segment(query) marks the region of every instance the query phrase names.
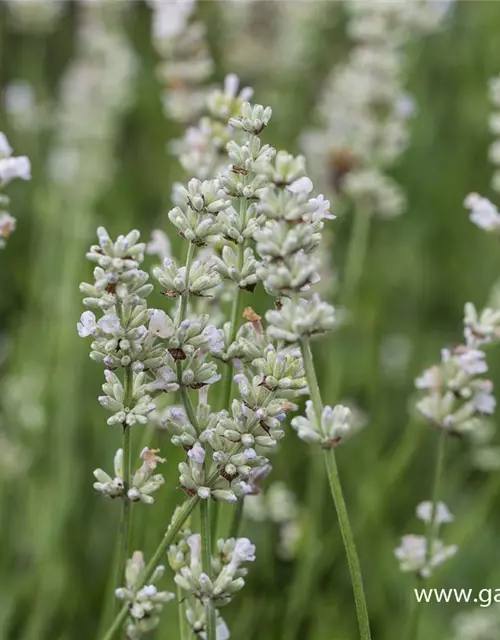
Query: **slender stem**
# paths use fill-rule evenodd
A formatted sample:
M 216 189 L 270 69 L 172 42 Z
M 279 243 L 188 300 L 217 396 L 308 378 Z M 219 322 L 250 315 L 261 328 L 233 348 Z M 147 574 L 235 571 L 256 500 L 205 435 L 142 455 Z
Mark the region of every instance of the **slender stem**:
M 288 620 L 287 633 L 290 637 L 297 634 L 303 617 L 303 609 L 296 604 L 308 598 L 313 588 L 318 572 L 315 568 L 320 556 L 316 551 L 317 547 L 316 541 L 319 535 L 316 524 L 319 520 L 324 506 L 324 497 L 326 493 L 326 478 L 323 466 L 317 463 L 315 452 L 310 455 L 309 472 L 307 480 L 306 499 L 310 509 L 311 516 L 309 542 L 301 552 L 292 584 L 287 616 Z M 343 307 L 351 308 L 356 297 L 358 286 L 367 255 L 371 216 L 362 203 L 356 203 L 353 223 L 347 250 L 346 263 L 339 304 Z M 332 379 L 329 383 L 329 392 L 333 403 L 338 402 L 341 396 L 345 369 L 342 362 L 338 358 L 338 367 L 333 371 Z
M 231 538 L 236 538 L 238 537 L 241 524 L 243 518 L 244 504 L 244 495 L 238 501 L 235 506 L 233 512 L 233 516 L 230 529 L 229 536 Z
M 445 430 L 441 428 L 440 432 L 436 458 L 434 477 L 431 497 L 432 505 L 431 517 L 427 529 L 426 536 L 427 540 L 426 551 L 426 562 L 432 557 L 432 550 L 437 534 L 437 525 L 438 503 L 441 481 L 444 465 L 447 434 Z
M 228 341 L 229 346 L 235 341 L 237 333 L 242 310 L 242 291 L 239 286 L 236 286 L 232 305 Z M 225 377 L 222 395 L 223 402 L 222 406 L 230 412 L 233 386 L 233 363 L 229 361 L 225 373 Z M 219 503 L 212 504 L 212 523 L 215 542 L 217 539 L 217 534 L 219 523 L 221 507 Z M 237 264 L 240 274 L 244 264 L 244 254 L 246 242 L 245 241 L 237 246 Z M 247 210 L 247 201 L 243 197 L 240 201 L 240 218 L 245 217 Z
M 178 607 L 179 625 L 179 640 L 189 640 L 189 629 L 187 624 L 183 593 L 181 587 L 177 584 L 176 589 Z
M 205 574 L 212 578 L 212 552 L 209 503 L 208 500 L 201 500 L 200 505 L 201 534 L 202 548 L 202 567 Z M 216 611 L 211 598 L 207 598 L 205 602 L 206 632 L 206 640 L 216 640 Z
M 412 593 L 412 601 L 410 611 L 407 636 L 408 640 L 417 638 L 420 624 L 421 613 L 420 613 L 423 607 L 418 603 L 415 597 L 414 593 Z
M 241 315 L 242 291 L 239 286 L 236 286 L 232 307 L 231 314 L 229 335 L 228 344 L 230 345 L 235 341 L 238 329 L 239 321 Z M 223 407 L 229 410 L 232 396 L 233 376 L 233 366 L 230 361 L 228 364 L 228 369 L 223 394 Z M 244 262 L 244 244 L 237 246 L 238 258 L 238 268 L 240 272 Z M 245 203 L 246 208 L 246 200 Z
M 186 257 L 185 272 L 185 289 L 181 297 L 180 305 L 179 306 L 176 321 L 177 326 L 179 326 L 186 316 L 189 293 L 188 287 L 189 285 L 190 272 L 194 257 L 196 248 L 193 243 L 189 243 L 188 249 Z
M 199 433 L 199 429 L 197 417 L 187 389 L 182 382 L 182 366 L 181 361 L 177 361 L 176 365 L 177 373 L 177 378 L 180 390 L 182 402 L 189 420 L 194 427 Z
M 123 585 L 126 564 L 129 553 L 129 543 L 131 523 L 131 504 L 128 498 L 127 493 L 130 486 L 131 464 L 131 431 L 129 426 L 123 423 L 123 438 L 122 442 L 123 454 L 123 477 L 124 491 L 122 499 L 122 510 L 119 530 L 120 542 L 119 544 L 120 548 L 116 572 L 116 587 Z M 131 367 L 129 366 L 124 368 L 124 407 L 129 408 L 132 401 L 133 391 L 133 373 Z
M 324 458 L 331 492 L 335 506 L 345 550 L 347 557 L 355 601 L 358 624 L 361 640 L 371 640 L 368 612 L 364 591 L 361 570 L 358 555 L 341 486 L 334 449 L 324 450 Z M 317 422 L 320 424 L 323 411 L 323 405 L 309 342 L 308 338 L 303 338 L 300 343 L 304 366 L 310 394 Z
M 437 450 L 431 499 L 431 516 L 427 527 L 426 536 L 426 563 L 429 562 L 432 556 L 432 549 L 436 540 L 438 525 L 437 526 L 438 503 L 439 498 L 441 481 L 444 467 L 447 434 L 445 430 L 441 429 Z M 408 630 L 407 640 L 416 640 L 419 634 L 419 630 L 423 608 L 413 603 Z M 426 580 L 422 580 L 425 586 Z
M 350 305 L 355 294 L 363 269 L 367 252 L 371 217 L 370 213 L 363 206 L 359 205 L 355 207 L 353 226 L 349 241 L 346 263 L 342 294 L 342 303 L 345 305 Z
M 185 270 L 185 290 L 182 296 L 177 315 L 176 322 L 178 327 L 186 317 L 189 294 L 188 288 L 191 269 L 196 248 L 194 244 L 190 243 L 187 252 Z M 188 391 L 182 382 L 182 361 L 178 360 L 176 364 L 177 378 L 180 389 L 182 401 L 188 418 L 193 426 L 198 430 L 196 414 L 191 401 Z
M 137 586 L 138 589 L 142 588 L 147 582 L 160 562 L 167 549 L 173 541 L 187 519 L 198 503 L 200 499 L 196 496 L 185 501 L 184 504 L 175 511 L 169 527 L 150 561 L 147 565 L 142 578 Z M 103 640 L 112 640 L 120 630 L 126 619 L 129 611 L 128 605 L 124 605 L 104 637 Z

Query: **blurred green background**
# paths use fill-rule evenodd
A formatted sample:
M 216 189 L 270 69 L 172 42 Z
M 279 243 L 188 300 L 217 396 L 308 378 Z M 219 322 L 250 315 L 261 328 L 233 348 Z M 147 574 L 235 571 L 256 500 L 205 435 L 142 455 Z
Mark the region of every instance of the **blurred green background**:
M 103 141 L 92 115 L 73 143 L 81 147 L 89 167 L 67 185 L 52 179 L 50 153 L 62 135 L 61 82 L 75 58 L 82 54 L 77 37 L 83 5 L 67 1 L 50 29 L 33 29 L 15 22 L 6 2 L 0 2 L 0 91 L 19 80 L 32 84 L 37 111 L 30 126 L 21 126 L 2 106 L 0 125 L 17 153 L 31 157 L 34 177 L 30 183 L 15 183 L 8 189 L 19 226 L 0 259 L 0 638 L 20 640 L 85 640 L 96 637 L 108 592 L 119 505 L 99 498 L 92 491 L 92 469 L 108 466 L 120 439 L 97 402 L 103 370 L 88 359 L 88 344 L 78 338 L 75 326 L 82 310 L 78 284 L 92 276 L 84 255 L 100 223 L 114 235 L 138 227 L 146 239 L 153 228 L 169 229 L 167 214 L 172 181 L 185 177 L 175 159 L 166 153 L 167 142 L 182 135 L 182 127 L 164 117 L 160 100 L 161 87 L 155 71 L 158 60 L 150 39 L 150 9 L 143 2 L 133 2 L 114 25 L 134 53 L 136 66 L 127 95 L 115 107 Z M 413 513 L 418 502 L 429 498 L 436 434 L 414 415 L 414 377 L 439 358 L 440 348 L 461 340 L 463 304 L 469 300 L 482 307 L 500 270 L 498 241 L 471 225 L 461 202 L 472 189 L 492 198 L 490 183 L 487 80 L 500 72 L 500 2 L 458 1 L 441 31 L 412 44 L 408 51 L 407 83 L 418 104 L 409 148 L 393 174 L 408 192 L 408 213 L 393 221 L 374 220 L 366 262 L 349 325 L 317 346 L 319 374 L 326 403 L 338 367 L 344 367 L 342 397 L 351 399 L 366 416 L 367 426 L 337 457 L 362 563 L 375 640 L 401 639 L 412 596 L 412 577 L 400 573 L 392 552 L 402 534 L 423 532 Z M 354 640 L 357 636 L 352 597 L 335 515 L 324 481 L 311 486 L 311 472 L 322 463 L 291 430 L 273 461 L 273 480 L 282 480 L 297 496 L 302 534 L 295 558 L 282 559 L 277 552 L 278 530 L 274 523 L 245 520 L 242 531 L 257 544 L 257 560 L 250 571 L 246 588 L 223 613 L 235 639 L 317 639 Z M 317 13 L 290 37 L 283 33 L 282 14 L 296 11 L 298 2 L 255 2 L 247 11 L 246 29 L 237 32 L 228 17 L 228 2 L 200 2 L 199 14 L 206 24 L 218 82 L 231 70 L 255 87 L 256 101 L 273 106 L 274 124 L 266 133 L 268 142 L 297 152 L 299 135 L 314 121 L 314 110 L 325 76 L 346 53 L 345 16 L 341 2 L 315 2 Z M 498 472 L 484 473 L 474 468 L 468 444 L 457 439 L 449 448 L 443 497 L 457 519 L 446 531 L 446 541 L 460 545 L 459 554 L 434 575 L 433 587 L 500 588 L 500 479 Z M 134 546 L 150 555 L 183 493 L 176 489 L 178 456 L 163 433 L 155 433 L 154 440 L 169 460 L 164 467 L 167 482 L 154 507 L 135 511 Z M 450 637 L 452 617 L 474 605 L 426 604 L 421 638 L 440 640 Z M 348 214 L 333 223 L 332 259 L 341 277 L 352 218 Z M 177 614 L 173 604 L 166 607 L 156 639 L 176 638 Z M 300 47 L 297 64 L 285 65 L 288 48 Z M 490 357 L 493 379 L 500 384 L 496 351 Z M 142 434 L 137 429 L 133 445 L 139 450 Z M 97 81 L 96 109 L 103 94 Z M 170 231 L 175 252 L 181 249 Z M 151 304 L 165 304 L 159 295 Z

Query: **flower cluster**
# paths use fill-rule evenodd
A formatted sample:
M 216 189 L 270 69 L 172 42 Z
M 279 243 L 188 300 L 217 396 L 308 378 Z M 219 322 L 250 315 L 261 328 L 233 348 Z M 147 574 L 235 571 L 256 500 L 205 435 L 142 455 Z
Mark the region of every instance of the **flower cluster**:
M 129 613 L 126 625 L 126 637 L 132 640 L 139 640 L 154 629 L 158 625 L 163 605 L 174 598 L 174 594 L 164 591 L 159 591 L 155 585 L 163 575 L 165 568 L 161 565 L 156 568 L 149 580 L 149 584 L 143 584 L 146 570 L 143 554 L 137 550 L 128 561 L 125 574 L 126 586 L 116 589 L 115 595 L 118 599 L 123 601 L 127 604 Z
M 306 402 L 306 415 L 293 418 L 291 423 L 293 428 L 297 431 L 299 438 L 308 443 L 318 443 L 324 448 L 331 448 L 339 445 L 351 433 L 351 422 L 350 418 L 351 412 L 349 408 L 341 405 L 333 407 L 328 406 L 324 407 L 320 423 L 318 423 L 311 400 Z
M 441 363 L 426 370 L 416 381 L 416 387 L 427 394 L 417 403 L 417 410 L 433 425 L 445 429 L 448 433 L 457 434 L 466 433 L 475 427 L 477 416 L 494 413 L 496 403 L 493 393 L 493 385 L 491 381 L 480 376 L 488 371 L 485 353 L 474 345 L 466 344 L 442 351 Z
M 268 460 L 256 448 L 263 451 L 275 448 L 284 435 L 281 425 L 287 411 L 295 408 L 290 399 L 304 392 L 306 385 L 300 357 L 296 351 L 280 350 L 269 343 L 261 354 L 244 364 L 243 371 L 234 377 L 241 397 L 232 401 L 231 409 L 213 413 L 209 405 L 204 404 L 201 397 L 195 415 L 189 417 L 183 407 L 168 407 L 162 418 L 162 425 L 172 434 L 172 443 L 185 449 L 188 453 L 187 460 L 179 465 L 181 487 L 190 495 L 232 502 L 251 491 L 249 484 L 253 475 L 268 464 Z M 207 468 L 205 463 L 207 446 L 211 449 L 216 471 Z
M 204 105 L 205 113 L 196 125 L 187 128 L 183 139 L 175 141 L 171 146 L 172 153 L 177 156 L 186 173 L 201 180 L 214 177 L 222 171 L 227 161 L 227 143 L 238 135 L 229 127 L 229 119 L 236 116 L 240 113 L 243 103 L 251 98 L 253 93 L 252 89 L 245 87 L 240 90 L 238 77 L 230 73 L 225 79 L 223 89 L 215 88 L 207 93 Z
M 163 102 L 166 114 L 177 121 L 190 123 L 197 118 L 204 106 L 207 91 L 202 87 L 213 71 L 213 63 L 206 43 L 204 26 L 201 22 L 191 21 L 196 8 L 196 0 L 147 0 L 152 10 L 152 35 L 153 43 L 162 60 L 158 70 L 158 74 L 164 86 Z
M 402 78 L 404 66 L 404 44 L 411 39 L 436 29 L 444 15 L 444 4 L 416 1 L 407 6 L 400 3 L 362 2 L 351 0 L 345 4 L 349 14 L 348 31 L 354 43 L 347 61 L 334 70 L 326 86 L 319 110 L 324 130 L 307 133 L 303 138 L 303 146 L 316 176 L 324 176 L 324 182 L 335 190 L 348 196 L 357 204 L 361 203 L 367 214 L 374 213 L 386 217 L 394 217 L 404 212 L 405 196 L 400 186 L 386 174 L 405 150 L 409 140 L 408 121 L 416 111 L 413 99 L 404 89 Z
M 157 464 L 166 461 L 157 455 L 159 451 L 145 447 L 140 455 L 142 464 L 132 477 L 127 493 L 128 499 L 133 502 L 141 502 L 147 504 L 154 504 L 154 499 L 151 494 L 157 491 L 164 483 L 164 477 L 160 474 L 153 474 Z M 94 483 L 94 489 L 105 496 L 111 498 L 122 497 L 125 491 L 123 467 L 123 449 L 117 449 L 114 459 L 114 477 L 109 476 L 106 472 L 101 469 L 96 469 L 94 472 L 97 482 Z
M 235 594 L 244 587 L 247 570 L 243 565 L 247 562 L 255 561 L 255 546 L 246 538 L 219 539 L 217 543 L 217 552 L 211 559 L 212 578 L 208 576 L 203 570 L 201 559 L 201 536 L 186 531 L 178 542 L 170 547 L 168 553 L 169 564 L 175 572 L 175 582 L 186 594 L 186 617 L 194 633 L 199 634 L 204 632 L 206 624 L 204 605 L 208 601 L 218 608 L 229 604 Z M 217 637 L 229 637 L 225 624 L 217 610 Z
M 491 102 L 495 110 L 493 112 L 490 116 L 489 123 L 490 131 L 496 138 L 490 147 L 489 153 L 490 159 L 495 167 L 495 171 L 492 178 L 492 186 L 495 191 L 500 192 L 500 76 L 490 79 L 489 88 Z
M 0 132 L 0 249 L 5 246 L 5 241 L 15 229 L 16 221 L 8 212 L 3 209 L 9 205 L 9 198 L 1 192 L 8 183 L 17 178 L 28 180 L 31 178 L 31 168 L 29 159 L 25 156 L 16 157 L 12 155 L 13 151 L 4 133 Z
M 394 550 L 394 554 L 400 564 L 401 572 L 416 572 L 421 578 L 428 578 L 437 567 L 456 554 L 459 548 L 455 545 L 446 546 L 438 537 L 440 526 L 453 521 L 453 517 L 444 503 L 438 502 L 435 506 L 435 511 L 433 515 L 433 506 L 431 502 L 424 502 L 418 505 L 416 512 L 417 517 L 429 526 L 434 526 L 435 530 L 430 538 L 431 542 L 429 546 L 429 538 L 419 535 L 407 535 L 402 538 L 400 546 Z
M 110 425 L 120 424 L 126 430 L 136 424 L 145 424 L 155 407 L 151 397 L 160 392 L 173 392 L 179 388 L 173 368 L 174 360 L 161 340 L 170 334 L 164 326 L 166 314 L 161 311 L 148 309 L 146 299 L 153 287 L 148 282 L 148 274 L 140 269 L 144 257 L 145 245 L 139 242 L 139 232 L 133 231 L 113 242 L 104 228 L 98 228 L 99 244 L 93 245 L 87 255 L 89 260 L 97 264 L 94 270 L 94 284 L 82 283 L 80 289 L 84 295 L 84 304 L 98 312 L 99 318 L 90 310 L 83 313 L 77 327 L 80 337 L 92 337 L 90 358 L 105 365 L 104 395 L 99 397 L 100 404 L 113 415 L 107 420 Z M 162 459 L 156 456 L 156 451 L 145 448 L 141 454 L 143 464 L 132 478 L 123 478 L 123 452 L 120 448 L 115 455 L 115 478 L 98 469 L 94 473 L 98 481 L 94 486 L 100 492 L 111 497 L 125 497 L 130 501 L 152 502 L 151 494 L 161 486 L 163 477 L 151 473 Z M 119 374 L 120 369 L 123 373 L 123 382 Z
M 476 193 L 472 193 L 467 196 L 464 202 L 465 207 L 470 210 L 470 219 L 475 225 L 484 230 L 491 233 L 496 234 L 500 234 L 500 214 L 497 207 L 492 202 Z

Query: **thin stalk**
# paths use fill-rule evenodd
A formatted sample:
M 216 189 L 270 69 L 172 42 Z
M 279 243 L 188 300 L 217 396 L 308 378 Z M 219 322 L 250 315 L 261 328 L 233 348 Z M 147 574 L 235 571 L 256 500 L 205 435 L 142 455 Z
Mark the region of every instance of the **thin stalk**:
M 242 296 L 242 290 L 237 285 L 234 296 L 231 313 L 229 336 L 228 344 L 231 345 L 235 341 L 239 325 L 239 320 L 241 316 Z M 233 367 L 231 362 L 229 361 L 227 375 L 225 382 L 223 398 L 223 407 L 229 410 L 232 396 L 233 376 Z M 244 250 L 245 248 L 244 243 L 237 246 L 238 268 L 241 272 L 244 262 Z M 245 203 L 246 208 L 246 200 Z
M 432 554 L 432 550 L 437 534 L 437 524 L 438 502 L 440 491 L 440 486 L 443 473 L 447 435 L 446 430 L 442 429 L 441 430 L 439 438 L 432 492 L 432 509 L 430 521 L 427 528 L 426 536 L 427 540 L 426 555 L 426 559 L 428 562 Z
M 342 291 L 342 303 L 347 306 L 351 303 L 357 289 L 361 276 L 367 253 L 370 228 L 371 216 L 364 206 L 359 205 L 355 208 L 353 225 L 349 241 L 344 280 Z
M 131 463 L 131 432 L 130 428 L 127 424 L 123 424 L 122 440 L 123 456 L 123 478 L 124 490 L 122 500 L 122 508 L 119 532 L 120 541 L 119 544 L 120 550 L 116 573 L 116 579 L 115 583 L 118 588 L 123 584 L 126 563 L 129 553 L 129 543 L 131 523 L 131 504 L 127 494 L 130 485 Z M 133 389 L 133 373 L 131 367 L 129 366 L 124 368 L 124 406 L 129 407 L 132 401 Z
M 190 273 L 195 253 L 196 248 L 193 243 L 189 243 L 188 249 L 186 257 L 185 272 L 185 290 L 182 294 L 177 316 L 176 321 L 177 326 L 179 326 L 186 316 L 189 293 L 188 289 L 189 283 Z
M 244 504 L 244 496 L 243 495 L 239 501 L 236 504 L 233 511 L 233 515 L 230 528 L 229 537 L 232 538 L 236 538 L 238 537 L 241 524 L 243 518 Z
M 296 635 L 303 616 L 303 610 L 298 604 L 312 592 L 315 579 L 318 573 L 315 567 L 319 557 L 316 551 L 318 535 L 315 524 L 321 520 L 326 492 L 326 477 L 323 465 L 318 464 L 317 457 L 313 451 L 310 456 L 309 470 L 306 493 L 311 515 L 311 531 L 309 537 L 310 544 L 302 551 L 292 586 L 289 600 L 287 633 L 291 636 Z M 349 240 L 344 277 L 339 303 L 341 307 L 351 307 L 355 299 L 360 279 L 367 256 L 371 217 L 362 203 L 358 203 L 354 212 L 354 220 Z M 334 373 L 330 386 L 330 394 L 334 403 L 339 401 L 342 392 L 344 369 L 341 363 Z
M 212 551 L 209 503 L 208 500 L 201 500 L 200 505 L 201 536 L 202 550 L 202 567 L 205 574 L 212 578 Z M 211 599 L 207 598 L 205 605 L 206 629 L 206 640 L 216 640 L 216 611 Z
M 177 327 L 182 323 L 186 316 L 189 293 L 188 288 L 191 269 L 196 248 L 194 244 L 190 242 L 186 256 L 185 275 L 185 290 L 181 298 L 176 320 Z M 182 362 L 178 359 L 176 366 L 177 378 L 184 407 L 188 418 L 193 426 L 198 430 L 196 413 L 193 407 L 188 391 L 182 382 Z
M 184 599 L 183 593 L 181 587 L 177 584 L 176 590 L 178 606 L 179 628 L 179 640 L 189 640 L 189 629 L 187 623 L 185 610 Z
M 185 501 L 183 505 L 176 510 L 169 527 L 150 561 L 147 565 L 144 574 L 137 587 L 139 589 L 145 585 L 152 575 L 170 545 L 200 500 L 197 496 Z M 129 605 L 124 605 L 108 630 L 103 640 L 112 640 L 121 629 L 126 619 L 129 612 Z
M 371 640 L 368 612 L 364 591 L 360 564 L 339 477 L 334 448 L 324 451 L 324 458 L 331 492 L 336 510 L 349 568 L 355 601 L 358 624 L 361 640 Z M 320 424 L 323 409 L 323 405 L 316 374 L 313 358 L 308 338 L 303 338 L 300 343 L 304 366 L 311 399 L 318 424 Z
M 231 312 L 230 325 L 228 343 L 230 345 L 235 341 L 242 311 L 242 290 L 236 285 Z M 233 364 L 229 361 L 225 373 L 226 377 L 224 381 L 223 394 L 223 407 L 230 412 L 233 386 Z M 220 516 L 221 507 L 219 503 L 215 503 L 212 507 L 212 522 L 214 537 L 216 543 Z M 238 269 L 241 273 L 244 263 L 244 254 L 246 242 L 237 245 L 237 261 Z M 247 207 L 247 201 L 243 197 L 240 201 L 240 218 L 246 215 Z
M 436 539 L 438 526 L 437 525 L 438 502 L 439 498 L 441 481 L 443 473 L 447 435 L 445 430 L 441 429 L 437 450 L 431 499 L 432 504 L 431 517 L 427 527 L 426 536 L 426 562 L 428 562 L 432 556 L 432 548 Z M 411 613 L 407 637 L 408 640 L 416 640 L 418 637 L 423 607 L 413 605 L 412 613 Z M 425 587 L 426 580 L 422 583 Z
M 415 597 L 413 597 L 410 609 L 410 613 L 409 617 L 407 637 L 408 639 L 413 638 L 417 638 L 420 624 L 420 614 L 422 607 L 417 601 Z

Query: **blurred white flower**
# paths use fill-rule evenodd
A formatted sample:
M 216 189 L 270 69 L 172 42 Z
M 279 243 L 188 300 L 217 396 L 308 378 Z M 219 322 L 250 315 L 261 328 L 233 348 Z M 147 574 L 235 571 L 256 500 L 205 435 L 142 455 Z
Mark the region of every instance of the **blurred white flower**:
M 476 193 L 470 193 L 464 201 L 464 206 L 470 210 L 470 220 L 477 226 L 487 231 L 496 233 L 500 232 L 500 214 L 497 208 L 492 202 Z
M 452 522 L 455 519 L 447 507 L 443 502 L 438 502 L 436 505 L 435 524 L 439 525 Z M 433 506 L 429 500 L 418 504 L 416 511 L 417 517 L 426 523 L 430 523 L 432 518 Z

